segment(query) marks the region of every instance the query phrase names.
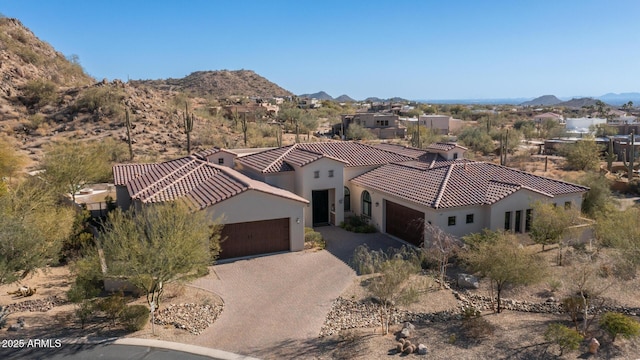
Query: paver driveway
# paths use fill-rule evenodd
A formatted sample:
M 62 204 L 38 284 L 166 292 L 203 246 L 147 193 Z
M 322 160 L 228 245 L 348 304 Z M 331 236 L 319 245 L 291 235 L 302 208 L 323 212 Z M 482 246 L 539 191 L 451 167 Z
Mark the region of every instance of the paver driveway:
M 217 321 L 196 339 L 195 344 L 252 356 L 264 356 L 280 344 L 317 337 L 333 300 L 339 296 L 355 279 L 355 272 L 345 263 L 356 246 L 366 241 L 373 248 L 386 248 L 390 246 L 398 246 L 398 242 L 380 234 L 352 234 L 335 227 L 319 228 L 327 241 L 327 251 L 284 253 L 215 265 L 211 274 L 195 281 L 193 285 L 213 291 L 221 296 L 225 302 L 224 310 Z

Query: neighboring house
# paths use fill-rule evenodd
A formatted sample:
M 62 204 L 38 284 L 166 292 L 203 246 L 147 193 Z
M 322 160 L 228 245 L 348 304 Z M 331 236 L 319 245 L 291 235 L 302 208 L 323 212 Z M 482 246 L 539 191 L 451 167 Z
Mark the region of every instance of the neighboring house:
M 406 127 L 400 124 L 398 115 L 391 113 L 378 113 L 368 112 L 366 113 L 358 113 L 351 115 L 342 115 L 342 121 L 341 126 L 344 128 L 345 134 L 351 124 L 356 124 L 368 129 L 380 139 L 404 138 L 406 135 Z M 337 129 L 339 133 L 341 129 Z
M 464 124 L 463 120 L 457 119 L 447 115 L 421 115 L 417 120 L 418 124 L 434 130 L 441 134 L 450 134 L 462 128 Z
M 603 125 L 607 124 L 607 118 L 595 118 L 584 117 L 580 118 L 566 118 L 565 128 L 567 133 L 588 134 L 593 134 L 592 128 L 597 125 Z
M 557 122 L 561 124 L 564 124 L 564 117 L 561 115 L 556 113 L 550 112 L 545 112 L 547 113 L 539 114 L 534 116 L 534 122 L 539 124 L 544 122 L 546 120 L 552 120 Z
M 195 209 L 208 212 L 210 218 L 218 220 L 225 225 L 222 231 L 222 238 L 226 239 L 221 245 L 220 259 L 232 258 L 284 251 L 301 251 L 304 247 L 304 209 L 308 201 L 288 191 L 251 179 L 229 167 L 216 165 L 195 156 L 188 156 L 183 158 L 156 164 L 122 164 L 114 166 L 113 170 L 116 189 L 118 206 L 125 210 L 132 206 L 136 208 L 151 204 L 182 199 Z

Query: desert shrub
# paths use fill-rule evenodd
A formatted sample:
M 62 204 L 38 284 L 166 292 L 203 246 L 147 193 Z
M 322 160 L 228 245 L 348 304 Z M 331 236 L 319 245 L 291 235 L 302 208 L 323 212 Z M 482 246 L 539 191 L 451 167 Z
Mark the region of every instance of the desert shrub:
M 124 94 L 121 89 L 110 86 L 105 86 L 93 87 L 85 90 L 76 102 L 76 110 L 85 110 L 91 112 L 99 112 L 105 115 L 122 116 L 124 113 L 121 103 L 124 98 Z
M 143 329 L 149 320 L 150 313 L 148 308 L 143 305 L 131 305 L 125 307 L 120 316 L 120 319 L 122 323 L 128 331 L 138 331 Z
M 57 86 L 51 81 L 44 79 L 35 79 L 27 82 L 23 88 L 24 94 L 24 104 L 28 106 L 42 106 L 53 103 L 57 100 Z
M 373 139 L 376 137 L 372 132 L 360 125 L 356 124 L 350 124 L 346 132 L 346 138 L 349 140 L 362 140 Z
M 475 340 L 479 340 L 493 335 L 495 328 L 491 323 L 481 316 L 480 312 L 474 308 L 468 307 L 463 310 L 462 316 L 463 314 L 462 324 L 461 328 L 463 333 L 467 338 Z
M 80 302 L 76 308 L 74 312 L 75 315 L 79 321 L 83 330 L 85 325 L 94 315 L 96 308 L 94 303 L 89 300 L 85 300 Z
M 393 260 L 403 260 L 408 262 L 413 266 L 419 268 L 423 261 L 423 257 L 421 251 L 412 247 L 403 246 L 399 248 L 390 248 L 386 251 L 382 250 L 372 250 L 365 244 L 364 244 L 357 247 L 354 251 L 350 263 L 359 275 L 376 273 L 381 271 L 386 261 Z
M 368 224 L 366 218 L 357 216 L 350 216 L 344 221 L 340 223 L 340 227 L 348 231 L 358 233 L 374 233 L 378 230 L 372 225 Z
M 305 248 L 317 248 L 324 249 L 326 245 L 321 233 L 317 232 L 309 227 L 305 227 Z
M 100 300 L 97 304 L 98 309 L 104 313 L 107 318 L 111 321 L 112 325 L 115 325 L 116 321 L 122 314 L 126 306 L 123 294 L 121 293 L 116 293 Z
M 92 256 L 87 256 L 75 262 L 72 266 L 72 271 L 76 276 L 76 278 L 70 289 L 67 293 L 67 297 L 70 302 L 79 303 L 86 299 L 91 299 L 99 295 L 103 287 L 103 280 L 99 262 L 97 255 Z
M 560 355 L 561 357 L 565 350 L 577 350 L 580 344 L 583 339 L 582 335 L 576 330 L 563 325 L 557 323 L 553 323 L 548 326 L 544 334 L 545 340 L 560 347 Z
M 611 336 L 613 343 L 618 335 L 621 335 L 626 338 L 637 337 L 640 333 L 640 323 L 630 317 L 623 314 L 611 312 L 607 312 L 601 316 L 599 323 L 600 327 Z

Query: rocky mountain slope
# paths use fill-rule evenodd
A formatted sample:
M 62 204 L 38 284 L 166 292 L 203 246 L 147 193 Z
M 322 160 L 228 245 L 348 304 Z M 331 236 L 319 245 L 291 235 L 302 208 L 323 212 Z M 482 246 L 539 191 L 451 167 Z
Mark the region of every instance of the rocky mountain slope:
M 553 95 L 543 95 L 532 100 L 521 103 L 520 105 L 525 106 L 552 106 L 558 104 L 562 102 L 563 101 Z
M 14 139 L 15 145 L 32 159 L 31 168 L 36 168 L 47 143 L 62 139 L 96 140 L 113 139 L 116 144 L 126 145 L 125 108 L 131 113 L 133 146 L 136 161 L 155 161 L 186 154 L 186 138 L 183 125 L 183 111 L 187 102 L 196 115 L 192 137 L 195 150 L 219 145 L 237 144 L 241 136 L 227 122 L 209 115 L 212 98 L 232 95 L 249 96 L 286 96 L 290 93 L 251 71 L 216 71 L 196 72 L 183 79 L 149 82 L 96 81 L 85 73 L 75 57 L 68 58 L 40 39 L 16 19 L 0 18 L 0 133 Z
M 196 96 L 211 96 L 217 99 L 223 99 L 240 95 L 245 96 L 266 98 L 291 96 L 293 94 L 261 76 L 250 70 L 238 70 L 234 71 L 224 70 L 218 71 L 200 71 L 194 72 L 184 78 L 178 79 L 150 80 L 141 80 L 131 81 L 131 85 L 145 85 L 156 90 L 173 91 L 183 91 Z

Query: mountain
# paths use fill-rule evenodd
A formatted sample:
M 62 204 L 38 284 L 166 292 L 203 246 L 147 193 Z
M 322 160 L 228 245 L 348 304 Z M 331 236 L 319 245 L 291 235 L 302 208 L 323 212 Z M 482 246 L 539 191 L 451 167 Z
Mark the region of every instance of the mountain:
M 209 94 L 222 97 L 230 94 L 256 96 L 291 95 L 287 91 L 251 71 L 212 71 L 196 72 L 183 79 L 124 82 L 118 79 L 97 81 L 85 73 L 75 57 L 67 58 L 34 34 L 18 20 L 0 17 L 0 133 L 13 137 L 12 145 L 31 159 L 29 169 L 37 168 L 45 146 L 53 141 L 66 139 L 77 140 L 114 141 L 114 154 L 117 145 L 126 146 L 127 132 L 124 122 L 126 108 L 130 112 L 132 142 L 136 161 L 158 161 L 185 155 L 186 140 L 182 110 L 186 102 L 196 115 L 192 138 L 195 151 L 217 146 L 238 147 L 243 146 L 242 137 L 232 124 L 213 114 L 216 106 L 224 104 L 207 97 L 192 96 Z M 180 90 L 192 95 L 188 96 L 175 90 Z
M 590 97 L 585 97 L 583 98 L 575 98 L 568 101 L 561 102 L 555 105 L 560 107 L 577 108 L 581 108 L 587 106 L 595 106 L 597 101 L 598 100 Z
M 619 93 L 621 94 L 613 93 L 608 93 L 597 98 L 598 99 L 612 105 L 622 105 L 627 103 L 631 101 L 636 104 L 640 104 L 640 93 L 636 92 L 630 92 L 628 93 Z
M 555 96 L 553 95 L 545 95 L 536 98 L 532 100 L 523 102 L 519 105 L 526 106 L 552 106 L 563 102 Z
M 334 98 L 325 92 L 323 91 L 321 91 L 316 93 L 310 94 L 303 94 L 299 95 L 299 97 L 304 98 L 308 98 L 322 100 L 334 100 Z
M 345 94 L 343 94 L 334 99 L 335 101 L 340 102 L 355 102 L 357 101 Z
M 132 85 L 143 85 L 160 90 L 184 91 L 192 95 L 204 97 L 209 96 L 219 99 L 223 99 L 239 95 L 243 96 L 267 98 L 272 97 L 281 97 L 294 95 L 292 93 L 250 70 L 238 70 L 234 71 L 224 70 L 216 71 L 196 71 L 183 78 L 177 79 L 142 80 L 130 81 Z

